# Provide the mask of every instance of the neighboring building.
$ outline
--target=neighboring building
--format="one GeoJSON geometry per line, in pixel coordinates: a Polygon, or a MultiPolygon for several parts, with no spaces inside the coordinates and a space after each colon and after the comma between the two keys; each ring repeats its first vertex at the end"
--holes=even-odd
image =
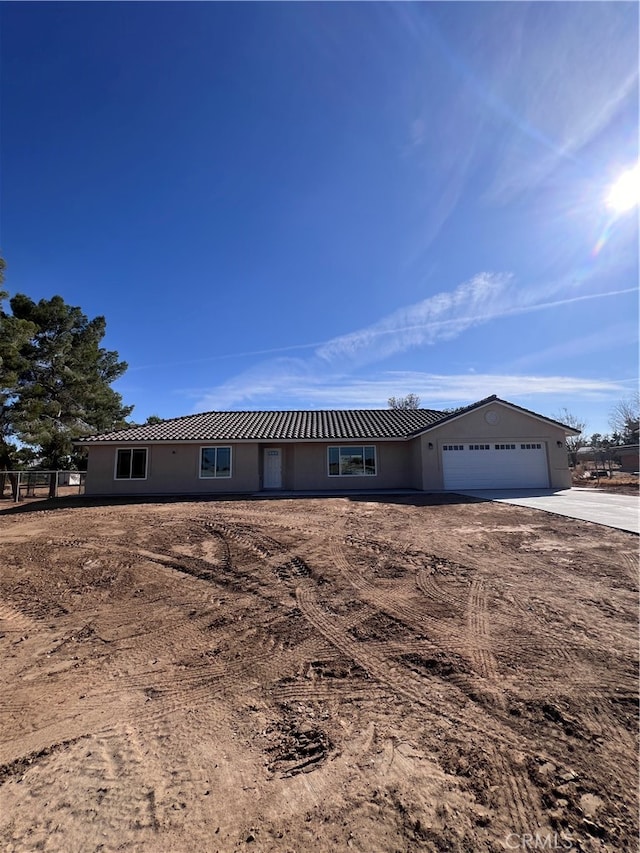
{"type": "Polygon", "coordinates": [[[571,484],[565,444],[566,435],[579,434],[572,428],[493,396],[450,414],[427,409],[224,412],[207,412],[89,437],[76,442],[88,450],[88,466],[85,489],[86,495],[164,495],[246,493],[273,490],[322,492],[407,489],[433,491],[481,488],[568,488],[571,484]]]}
{"type": "Polygon", "coordinates": [[[577,457],[579,462],[584,463],[593,463],[597,466],[604,467],[608,467],[608,460],[615,464],[620,466],[620,471],[631,473],[638,473],[640,470],[640,445],[637,444],[633,445],[611,445],[606,448],[595,448],[588,446],[581,448],[577,451],[577,457]]]}
{"type": "Polygon", "coordinates": [[[619,462],[622,472],[638,473],[640,470],[640,445],[637,444],[633,445],[622,445],[615,448],[615,458],[619,462]]]}

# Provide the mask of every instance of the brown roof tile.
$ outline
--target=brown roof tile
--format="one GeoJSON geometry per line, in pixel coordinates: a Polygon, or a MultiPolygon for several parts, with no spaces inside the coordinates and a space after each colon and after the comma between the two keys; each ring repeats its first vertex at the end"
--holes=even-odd
{"type": "Polygon", "coordinates": [[[259,411],[206,412],[163,421],[158,424],[138,426],[82,438],[80,443],[129,442],[209,441],[313,439],[328,440],[403,438],[427,428],[443,418],[443,412],[426,409],[405,410],[395,409],[372,410],[259,411]]]}
{"type": "Polygon", "coordinates": [[[489,403],[497,402],[564,428],[567,433],[577,433],[574,429],[544,416],[491,395],[468,406],[449,412],[427,409],[309,410],[279,411],[212,411],[166,420],[156,424],[132,427],[113,432],[94,435],[78,440],[75,444],[114,443],[138,443],[196,441],[218,441],[349,440],[402,439],[414,437],[437,424],[445,423],[489,403]]]}

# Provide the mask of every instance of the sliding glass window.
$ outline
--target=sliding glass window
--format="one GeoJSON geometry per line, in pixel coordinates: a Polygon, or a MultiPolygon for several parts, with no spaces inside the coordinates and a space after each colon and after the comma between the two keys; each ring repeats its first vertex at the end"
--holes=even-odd
{"type": "Polygon", "coordinates": [[[346,446],[342,447],[328,447],[328,476],[373,476],[377,475],[376,450],[375,446],[346,446]]]}
{"type": "Polygon", "coordinates": [[[201,447],[200,464],[200,478],[231,478],[231,447],[201,447]]]}
{"type": "Polygon", "coordinates": [[[147,475],[147,448],[121,448],[117,450],[115,477],[117,479],[145,479],[147,475]]]}

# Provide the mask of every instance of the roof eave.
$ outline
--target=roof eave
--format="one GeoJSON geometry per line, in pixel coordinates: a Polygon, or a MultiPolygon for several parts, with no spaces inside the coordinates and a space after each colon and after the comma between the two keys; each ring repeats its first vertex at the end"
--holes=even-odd
{"type": "Polygon", "coordinates": [[[383,442],[406,441],[415,438],[414,434],[405,435],[378,437],[372,436],[346,437],[342,436],[318,438],[307,438],[303,437],[295,438],[261,437],[239,438],[165,439],[138,438],[134,439],[83,439],[74,441],[73,446],[87,446],[142,445],[170,445],[181,444],[198,445],[228,443],[276,443],[281,444],[296,443],[375,442],[383,442]]]}

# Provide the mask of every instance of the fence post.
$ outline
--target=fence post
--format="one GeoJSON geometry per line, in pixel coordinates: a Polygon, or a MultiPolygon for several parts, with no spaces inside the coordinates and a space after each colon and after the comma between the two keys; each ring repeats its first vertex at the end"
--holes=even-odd
{"type": "Polygon", "coordinates": [[[15,503],[18,503],[20,499],[20,487],[21,475],[18,471],[15,485],[14,500],[15,503]]]}

